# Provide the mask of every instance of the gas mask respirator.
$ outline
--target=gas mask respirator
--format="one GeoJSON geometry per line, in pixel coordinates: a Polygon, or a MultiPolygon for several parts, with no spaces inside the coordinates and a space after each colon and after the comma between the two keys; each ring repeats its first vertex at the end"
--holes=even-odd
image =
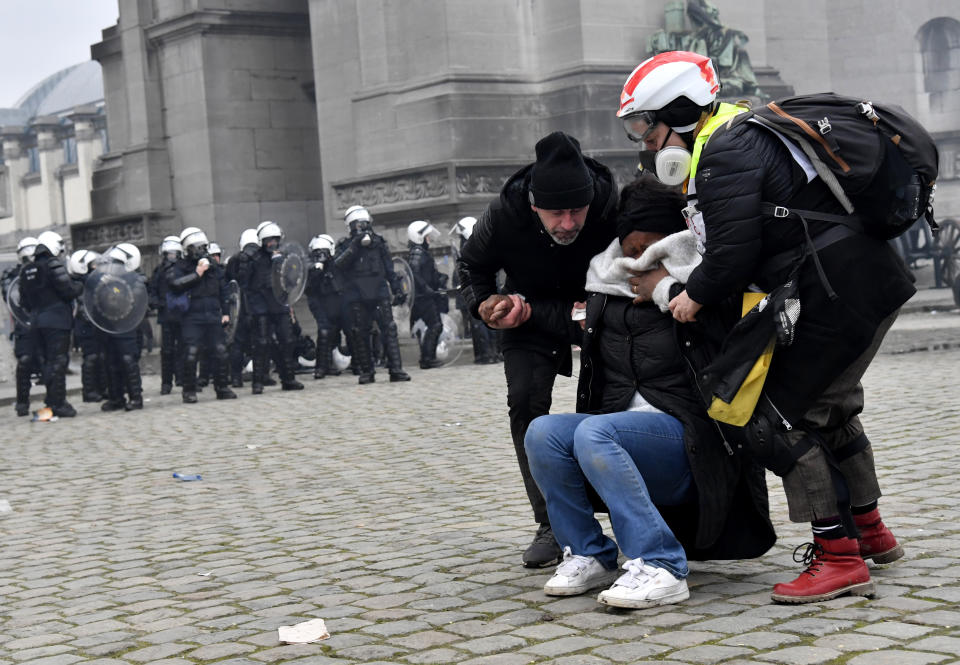
{"type": "Polygon", "coordinates": [[[654,158],[654,171],[659,180],[664,184],[670,186],[675,186],[683,184],[689,176],[692,158],[691,154],[686,148],[675,146],[668,146],[658,150],[654,158]]]}

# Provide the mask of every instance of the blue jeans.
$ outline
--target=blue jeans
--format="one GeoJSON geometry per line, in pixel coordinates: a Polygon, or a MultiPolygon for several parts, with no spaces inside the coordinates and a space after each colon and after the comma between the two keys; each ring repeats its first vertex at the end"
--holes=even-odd
{"type": "Polygon", "coordinates": [[[675,418],[665,413],[619,412],[605,415],[555,414],[538,417],[530,425],[525,438],[525,446],[532,474],[545,497],[551,525],[560,547],[569,547],[575,555],[596,557],[608,570],[617,568],[618,546],[602,532],[587,493],[587,480],[607,506],[612,526],[621,550],[628,559],[642,558],[645,563],[666,569],[678,578],[685,578],[689,572],[684,549],[665,522],[655,505],[682,505],[696,502],[696,491],[685,451],[682,424],[675,418]]]}

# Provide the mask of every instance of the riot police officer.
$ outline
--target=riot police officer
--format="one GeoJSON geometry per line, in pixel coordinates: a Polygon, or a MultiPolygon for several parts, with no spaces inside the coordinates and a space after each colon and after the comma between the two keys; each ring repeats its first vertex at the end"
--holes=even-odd
{"type": "Polygon", "coordinates": [[[239,283],[245,294],[246,305],[251,316],[253,344],[253,369],[252,394],[261,394],[268,372],[271,337],[275,335],[280,348],[279,370],[282,390],[302,390],[304,385],[295,379],[294,358],[294,338],[292,328],[292,320],[289,306],[277,298],[272,287],[272,278],[276,265],[284,260],[279,248],[283,233],[278,225],[270,221],[265,221],[258,226],[257,233],[259,247],[245,247],[239,258],[239,283]]]}
{"type": "MultiPolygon", "coordinates": [[[[36,364],[36,351],[34,338],[28,322],[15,319],[13,334],[16,363],[16,398],[15,409],[18,416],[26,416],[29,412],[31,377],[36,364]]],[[[19,277],[23,268],[32,261],[37,244],[37,238],[27,236],[18,241],[17,252],[18,264],[5,271],[0,279],[3,300],[7,301],[9,289],[14,280],[19,277]]]]}
{"type": "Polygon", "coordinates": [[[166,236],[159,249],[161,260],[160,265],[154,270],[149,283],[149,291],[151,299],[151,306],[157,310],[157,317],[161,330],[160,358],[161,362],[161,395],[171,394],[174,381],[181,383],[182,362],[181,309],[168,307],[167,297],[168,289],[166,273],[182,257],[182,247],[178,236],[166,236]]]}
{"type": "MultiPolygon", "coordinates": [[[[82,355],[81,370],[82,402],[101,402],[106,394],[106,377],[105,354],[96,328],[89,318],[84,307],[79,307],[75,316],[73,330],[74,346],[80,350],[82,355]]],[[[91,250],[81,249],[72,253],[67,262],[67,269],[71,276],[83,285],[100,254],[91,250]]]]}
{"type": "Polygon", "coordinates": [[[183,383],[183,403],[197,403],[197,364],[201,347],[205,347],[214,362],[214,385],[217,399],[233,399],[238,396],[228,387],[229,364],[223,325],[228,322],[225,282],[224,275],[218,264],[211,262],[208,256],[209,241],[203,231],[195,227],[188,227],[181,232],[180,241],[184,256],[168,269],[167,276],[168,286],[173,293],[180,294],[189,293],[189,306],[182,319],[182,330],[184,346],[183,383]]]}
{"type": "Polygon", "coordinates": [[[385,238],[373,232],[371,215],[363,206],[352,206],[345,212],[345,221],[350,234],[338,242],[334,258],[334,266],[344,278],[344,303],[346,327],[354,363],[360,367],[359,384],[375,382],[375,371],[370,339],[372,324],[375,319],[385,342],[390,382],[409,381],[410,377],[402,368],[397,328],[392,315],[391,304],[402,304],[406,297],[402,290],[401,279],[393,270],[392,261],[385,238]]]}
{"type": "MultiPolygon", "coordinates": [[[[228,346],[228,351],[230,367],[231,386],[235,388],[243,388],[243,370],[248,358],[252,353],[250,342],[250,317],[244,295],[241,291],[241,302],[240,313],[237,321],[232,323],[235,327],[233,340],[228,346]]],[[[227,282],[234,281],[240,282],[239,268],[241,264],[241,256],[246,250],[246,254],[254,254],[259,248],[259,242],[256,229],[248,228],[241,233],[238,244],[240,251],[230,256],[225,263],[225,278],[227,282]]]]}
{"type": "MultiPolygon", "coordinates": [[[[106,358],[108,399],[100,406],[102,411],[138,410],[143,408],[142,389],[142,379],[139,365],[141,346],[138,337],[138,330],[135,326],[132,330],[121,332],[109,332],[101,330],[98,334],[106,358]]],[[[146,279],[139,271],[141,256],[139,249],[131,243],[120,243],[104,252],[98,264],[102,262],[116,264],[126,273],[134,273],[144,284],[144,292],[146,279]]]]}
{"type": "Polygon", "coordinates": [[[447,298],[445,290],[447,276],[438,271],[434,260],[429,250],[429,240],[439,236],[437,229],[428,222],[420,220],[411,223],[407,229],[409,253],[408,260],[414,279],[414,298],[411,310],[411,323],[422,318],[426,328],[420,341],[420,369],[429,369],[442,366],[443,362],[437,359],[437,345],[443,329],[440,313],[444,310],[447,298]]]}
{"type": "MultiPolygon", "coordinates": [[[[498,350],[497,336],[499,332],[488,328],[481,320],[471,316],[465,301],[458,291],[456,299],[457,308],[460,310],[464,323],[469,325],[469,329],[472,342],[475,364],[492,364],[501,361],[498,350]]],[[[476,217],[468,216],[460,219],[451,231],[460,237],[460,250],[470,237],[477,221],[476,217]]],[[[455,283],[457,278],[454,272],[455,283]]]]}
{"type": "Polygon", "coordinates": [[[328,375],[339,376],[340,372],[333,363],[333,349],[339,345],[341,327],[342,289],[339,277],[335,271],[332,259],[335,252],[335,243],[332,237],[323,233],[313,238],[309,244],[310,255],[313,262],[310,266],[307,278],[306,293],[310,310],[317,323],[316,356],[314,379],[321,379],[328,375]]]}
{"type": "Polygon", "coordinates": [[[82,293],[82,286],[70,277],[63,261],[60,257],[64,249],[62,237],[55,232],[45,231],[38,236],[33,261],[22,268],[20,279],[21,303],[31,316],[30,326],[38,350],[42,352],[45,359],[43,374],[46,391],[45,403],[57,417],[74,417],[77,411],[66,401],[66,371],[69,358],[70,335],[73,324],[72,301],[82,293]]]}

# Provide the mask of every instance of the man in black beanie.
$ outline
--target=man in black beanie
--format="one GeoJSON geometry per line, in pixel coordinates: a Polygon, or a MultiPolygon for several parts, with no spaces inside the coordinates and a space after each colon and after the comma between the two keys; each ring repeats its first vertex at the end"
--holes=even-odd
{"type": "Polygon", "coordinates": [[[610,170],[598,162],[582,155],[578,141],[564,132],[554,132],[536,143],[536,161],[509,177],[498,197],[482,213],[456,264],[461,292],[472,315],[491,328],[503,330],[503,350],[511,434],[528,498],[539,526],[536,537],[522,557],[525,567],[546,567],[557,563],[562,555],[551,530],[543,496],[530,473],[523,442],[530,421],[549,412],[555,376],[572,374],[571,345],[579,342],[580,329],[569,316],[574,302],[583,301],[586,270],[592,257],[606,247],[616,235],[617,192],[610,170]],[[501,269],[507,274],[502,293],[497,292],[496,275],[501,269]]]}

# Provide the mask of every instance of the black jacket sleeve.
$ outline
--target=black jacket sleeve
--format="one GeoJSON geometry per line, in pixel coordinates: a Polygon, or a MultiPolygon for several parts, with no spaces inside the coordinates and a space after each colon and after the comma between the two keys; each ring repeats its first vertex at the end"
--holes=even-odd
{"type": "Polygon", "coordinates": [[[166,273],[167,281],[170,290],[177,294],[183,293],[191,289],[199,283],[201,278],[197,273],[195,269],[188,272],[182,275],[177,276],[177,272],[172,265],[166,273]]]}
{"type": "Polygon", "coordinates": [[[460,287],[460,293],[473,317],[479,318],[478,311],[479,305],[489,297],[497,293],[496,274],[502,267],[495,246],[495,237],[493,219],[489,205],[476,222],[471,236],[464,245],[456,265],[456,272],[460,287]]]}
{"type": "Polygon", "coordinates": [[[64,301],[69,302],[80,296],[83,291],[83,285],[79,282],[70,276],[63,261],[56,257],[51,257],[48,262],[47,267],[53,287],[59,298],[64,301]]]}

